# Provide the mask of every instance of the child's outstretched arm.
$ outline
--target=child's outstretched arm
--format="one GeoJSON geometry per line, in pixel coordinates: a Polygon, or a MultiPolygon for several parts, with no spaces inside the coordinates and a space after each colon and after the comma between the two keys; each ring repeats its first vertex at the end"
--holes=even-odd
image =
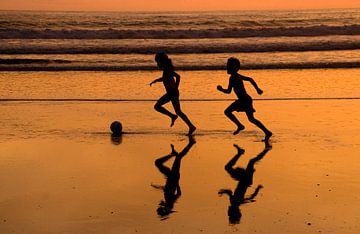
{"type": "Polygon", "coordinates": [[[152,84],[163,81],[163,77],[156,79],[152,81],[149,85],[152,86],[152,84]]]}
{"type": "Polygon", "coordinates": [[[227,194],[231,199],[231,197],[233,194],[231,190],[229,189],[221,189],[218,191],[218,195],[221,196],[224,194],[227,194]]]}
{"type": "Polygon", "coordinates": [[[263,186],[262,185],[258,185],[253,194],[243,200],[247,201],[245,202],[253,202],[255,197],[257,196],[261,188],[262,190],[263,186]]]}
{"type": "Polygon", "coordinates": [[[257,92],[257,93],[261,95],[263,92],[264,91],[259,88],[254,80],[255,79],[253,79],[250,77],[242,76],[242,79],[246,81],[248,81],[253,85],[257,92]]]}
{"type": "Polygon", "coordinates": [[[225,89],[220,85],[217,86],[217,89],[222,92],[228,94],[230,94],[233,87],[233,85],[231,81],[231,78],[228,85],[228,87],[229,88],[225,89]]]}

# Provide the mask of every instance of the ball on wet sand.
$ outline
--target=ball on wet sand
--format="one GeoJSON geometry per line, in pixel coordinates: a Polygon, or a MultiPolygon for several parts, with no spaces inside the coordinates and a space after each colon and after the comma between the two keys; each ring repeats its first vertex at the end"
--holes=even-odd
{"type": "Polygon", "coordinates": [[[111,123],[110,128],[114,136],[115,135],[121,135],[122,133],[122,125],[119,121],[115,121],[111,123]]]}

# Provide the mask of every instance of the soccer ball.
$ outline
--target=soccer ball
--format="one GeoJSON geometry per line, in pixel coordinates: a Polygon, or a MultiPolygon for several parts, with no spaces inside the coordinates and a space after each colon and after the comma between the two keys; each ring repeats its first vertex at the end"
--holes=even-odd
{"type": "Polygon", "coordinates": [[[110,128],[113,134],[113,135],[117,136],[122,134],[122,125],[119,121],[115,121],[111,123],[110,128]]]}

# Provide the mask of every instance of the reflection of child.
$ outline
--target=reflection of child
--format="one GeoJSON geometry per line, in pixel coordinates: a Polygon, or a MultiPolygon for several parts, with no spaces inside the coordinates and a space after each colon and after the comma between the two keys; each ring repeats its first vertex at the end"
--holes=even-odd
{"type": "Polygon", "coordinates": [[[165,53],[157,53],[155,57],[155,61],[157,62],[159,69],[163,70],[163,74],[161,78],[156,79],[150,83],[150,87],[154,83],[158,82],[162,82],[166,90],[166,94],[161,97],[157,102],[154,107],[157,111],[170,117],[171,119],[171,128],[174,124],[178,116],[187,124],[189,128],[188,135],[190,135],[197,129],[191,122],[185,114],[181,111],[179,99],[179,89],[178,89],[180,82],[180,75],[175,72],[173,67],[172,62],[165,53]],[[171,101],[174,108],[176,114],[172,113],[163,107],[163,105],[171,101]]]}
{"type": "Polygon", "coordinates": [[[173,212],[174,205],[177,200],[181,195],[181,191],[179,182],[180,178],[180,170],[181,162],[182,158],[186,155],[195,143],[193,136],[189,136],[189,141],[188,143],[181,152],[177,152],[171,143],[171,149],[172,149],[171,153],[165,156],[158,158],[155,162],[156,166],[159,170],[166,178],[166,182],[164,186],[154,185],[152,184],[153,188],[162,189],[164,193],[164,200],[161,201],[157,210],[158,215],[162,218],[165,218],[173,212]],[[164,164],[173,157],[175,157],[175,159],[171,168],[171,169],[164,164]]]}
{"type": "Polygon", "coordinates": [[[253,85],[256,90],[258,94],[262,94],[263,92],[257,85],[255,81],[251,78],[238,74],[238,70],[240,69],[240,61],[235,58],[229,58],[227,64],[227,73],[231,75],[229,81],[228,88],[226,89],[219,85],[217,87],[218,90],[225,93],[230,94],[233,88],[238,99],[230,105],[225,111],[225,115],[233,122],[237,125],[237,130],[233,134],[235,135],[245,128],[234,115],[232,112],[236,111],[239,112],[245,112],[247,116],[249,121],[254,124],[262,130],[265,134],[265,141],[268,141],[271,136],[272,136],[272,132],[267,129],[259,120],[255,119],[254,115],[255,109],[253,108],[252,99],[247,93],[245,89],[243,81],[249,81],[253,85]]]}
{"type": "Polygon", "coordinates": [[[234,146],[237,150],[237,154],[225,165],[225,169],[230,175],[234,179],[239,182],[233,193],[230,189],[222,189],[217,193],[221,196],[224,194],[228,195],[230,200],[230,205],[228,208],[229,223],[234,224],[239,223],[242,215],[239,206],[244,203],[253,202],[255,198],[259,192],[263,187],[262,185],[258,185],[255,190],[250,196],[246,196],[247,189],[253,184],[253,178],[255,170],[254,166],[258,161],[262,159],[271,148],[271,145],[265,143],[265,149],[255,157],[249,160],[246,168],[234,167],[240,157],[244,154],[245,150],[244,150],[234,143],[234,146]]]}

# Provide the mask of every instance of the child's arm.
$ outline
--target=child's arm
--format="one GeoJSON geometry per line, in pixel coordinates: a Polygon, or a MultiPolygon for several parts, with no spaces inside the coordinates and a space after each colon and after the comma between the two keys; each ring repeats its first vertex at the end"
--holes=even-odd
{"type": "Polygon", "coordinates": [[[156,79],[152,81],[149,85],[152,86],[152,84],[163,81],[163,77],[156,79]]]}
{"type": "Polygon", "coordinates": [[[228,87],[229,88],[225,89],[220,85],[217,86],[217,89],[222,92],[228,94],[230,94],[233,87],[233,82],[232,84],[231,77],[229,81],[228,87]]]}
{"type": "Polygon", "coordinates": [[[243,200],[247,201],[245,202],[253,202],[255,198],[258,194],[261,188],[262,190],[263,186],[262,185],[258,185],[253,194],[243,200]]]}
{"type": "Polygon", "coordinates": [[[257,92],[257,93],[261,95],[263,92],[257,85],[255,81],[253,81],[255,80],[249,77],[243,76],[242,77],[243,80],[248,81],[253,85],[257,92]]]}
{"type": "Polygon", "coordinates": [[[231,197],[233,193],[232,192],[230,189],[221,189],[218,191],[218,195],[221,196],[224,194],[226,194],[230,197],[231,197]]]}

